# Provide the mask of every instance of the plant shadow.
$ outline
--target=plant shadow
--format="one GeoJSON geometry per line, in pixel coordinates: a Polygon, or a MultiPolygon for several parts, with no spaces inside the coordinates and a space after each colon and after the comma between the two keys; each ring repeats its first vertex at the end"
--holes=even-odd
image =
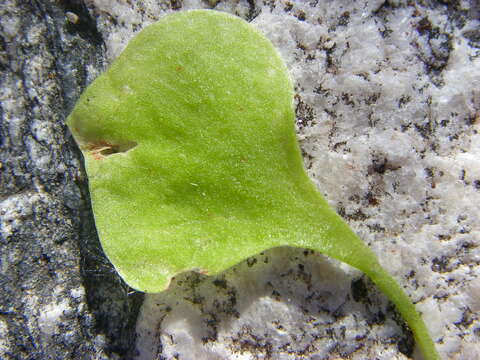
{"type": "Polygon", "coordinates": [[[296,359],[377,358],[380,352],[385,359],[400,359],[413,354],[413,337],[394,307],[382,293],[361,273],[344,264],[313,251],[289,247],[279,247],[250,258],[220,274],[209,276],[191,272],[181,274],[173,280],[168,290],[158,294],[147,294],[137,323],[137,359],[229,359],[234,358],[257,359],[296,359]]]}

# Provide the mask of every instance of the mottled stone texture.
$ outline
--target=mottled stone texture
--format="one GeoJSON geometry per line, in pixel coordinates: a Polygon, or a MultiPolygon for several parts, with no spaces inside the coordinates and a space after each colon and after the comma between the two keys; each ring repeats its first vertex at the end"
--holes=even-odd
{"type": "Polygon", "coordinates": [[[1,126],[0,181],[0,359],[94,359],[125,357],[134,342],[134,322],[141,298],[137,295],[129,296],[127,289],[103,256],[95,232],[88,198],[87,185],[81,166],[81,158],[64,124],[64,119],[83,89],[103,66],[103,39],[96,29],[95,20],[81,1],[10,1],[0,3],[0,70],[1,74],[0,103],[1,126]],[[79,16],[77,24],[66,22],[65,11],[73,11],[79,16]]]}
{"type": "Polygon", "coordinates": [[[358,272],[307,250],[274,249],[250,259],[215,277],[182,273],[163,294],[143,296],[131,291],[123,284],[101,252],[95,232],[81,158],[63,122],[82,90],[117,56],[135,33],[171,11],[208,7],[233,13],[251,22],[272,40],[286,61],[296,89],[297,129],[309,174],[333,206],[381,258],[382,264],[395,276],[420,309],[444,359],[470,360],[480,358],[480,219],[480,134],[480,7],[478,1],[423,1],[371,0],[367,1],[154,0],[2,1],[0,5],[0,146],[0,287],[0,359],[301,359],[392,359],[417,358],[411,335],[389,302],[358,272]]]}

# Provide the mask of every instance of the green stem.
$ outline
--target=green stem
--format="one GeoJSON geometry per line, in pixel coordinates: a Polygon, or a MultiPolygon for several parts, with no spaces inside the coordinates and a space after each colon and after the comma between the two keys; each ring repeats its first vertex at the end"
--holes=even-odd
{"type": "Polygon", "coordinates": [[[408,296],[387,271],[385,271],[379,264],[377,268],[369,269],[362,269],[370,278],[396,306],[396,307],[412,331],[417,345],[419,348],[425,360],[439,360],[440,356],[436,350],[434,343],[424,322],[411,301],[408,296]]]}
{"type": "Polygon", "coordinates": [[[360,270],[368,276],[389,299],[396,307],[412,331],[417,345],[422,353],[425,360],[439,360],[440,358],[433,341],[423,320],[408,296],[394,279],[380,264],[376,255],[354,232],[342,218],[331,209],[325,210],[328,206],[323,198],[311,189],[310,195],[311,203],[316,206],[316,210],[310,210],[312,214],[316,212],[314,219],[322,219],[322,224],[328,224],[328,227],[323,226],[319,229],[313,225],[309,227],[312,231],[312,238],[319,233],[323,234],[314,243],[313,249],[318,251],[348,264],[360,270]]]}

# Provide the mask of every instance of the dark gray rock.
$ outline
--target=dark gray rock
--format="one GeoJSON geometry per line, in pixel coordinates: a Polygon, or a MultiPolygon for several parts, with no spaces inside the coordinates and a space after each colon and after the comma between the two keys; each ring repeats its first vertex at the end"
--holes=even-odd
{"type": "Polygon", "coordinates": [[[97,73],[88,71],[88,67],[101,71],[104,48],[102,39],[86,6],[80,1],[6,1],[0,3],[0,69],[1,73],[0,102],[1,125],[0,130],[1,151],[0,156],[0,289],[0,359],[95,359],[123,358],[128,354],[134,340],[134,323],[142,295],[130,294],[102,253],[95,231],[89,204],[87,185],[81,166],[81,158],[63,122],[81,92],[97,73]],[[68,22],[65,13],[73,10],[78,16],[76,23],[68,22]]]}

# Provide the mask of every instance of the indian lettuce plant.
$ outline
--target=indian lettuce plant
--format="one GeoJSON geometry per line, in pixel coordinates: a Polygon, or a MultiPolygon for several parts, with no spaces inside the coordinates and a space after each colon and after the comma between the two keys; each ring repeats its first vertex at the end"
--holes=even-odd
{"type": "Polygon", "coordinates": [[[210,274],[219,273],[249,257],[273,247],[288,246],[312,249],[344,262],[364,272],[393,302],[408,324],[426,360],[439,358],[425,324],[404,291],[379,263],[376,256],[327,203],[308,177],[304,168],[294,126],[293,87],[286,67],[275,48],[260,32],[240,18],[216,11],[198,10],[172,14],[141,31],[113,64],[86,89],[66,122],[84,155],[96,225],[103,249],[123,279],[133,288],[146,292],[159,292],[167,288],[172,277],[184,271],[195,270],[210,274]]]}

